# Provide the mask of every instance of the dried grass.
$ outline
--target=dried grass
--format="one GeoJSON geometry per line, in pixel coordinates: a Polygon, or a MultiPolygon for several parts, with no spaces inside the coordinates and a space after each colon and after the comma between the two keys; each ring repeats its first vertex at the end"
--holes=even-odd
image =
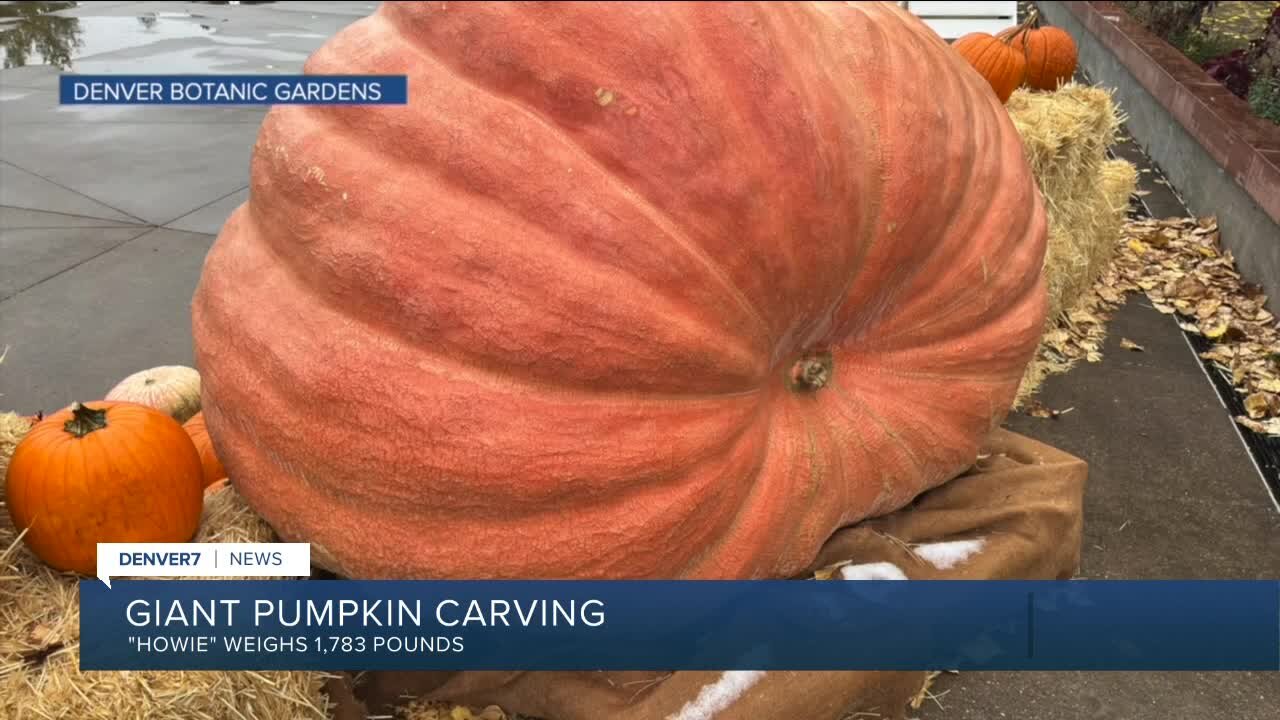
{"type": "MultiPolygon", "coordinates": [[[[12,412],[2,412],[0,416],[0,477],[7,471],[9,459],[17,445],[30,428],[31,422],[28,418],[12,412]]],[[[4,491],[0,491],[1,498],[4,491]]]]}
{"type": "MultiPolygon", "coordinates": [[[[330,716],[329,704],[321,691],[329,676],[311,672],[80,672],[79,667],[79,615],[78,576],[53,571],[29,553],[12,526],[0,526],[0,669],[0,706],[11,720],[67,718],[78,720],[322,720],[330,716]]],[[[247,507],[235,490],[228,488],[207,497],[198,542],[266,542],[274,539],[271,529],[247,507]]],[[[0,512],[8,516],[0,494],[0,512]]]]}
{"type": "MultiPolygon", "coordinates": [[[[1108,159],[1107,150],[1115,143],[1122,118],[1117,111],[1110,92],[1100,88],[1072,83],[1050,93],[1017,90],[1006,105],[1014,124],[1022,139],[1028,161],[1047,206],[1049,231],[1044,270],[1048,287],[1049,307],[1045,332],[1050,333],[1061,325],[1064,315],[1079,307],[1091,288],[1111,263],[1137,177],[1136,167],[1126,161],[1108,159]]],[[[1034,393],[1045,376],[1058,368],[1044,363],[1041,352],[1027,369],[1018,397],[1019,406],[1034,393]]]]}

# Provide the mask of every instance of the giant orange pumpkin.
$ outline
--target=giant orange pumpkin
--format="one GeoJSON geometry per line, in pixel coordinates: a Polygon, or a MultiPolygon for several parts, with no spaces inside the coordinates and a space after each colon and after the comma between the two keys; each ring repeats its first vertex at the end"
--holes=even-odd
{"type": "Polygon", "coordinates": [[[55,569],[95,576],[97,542],[186,542],[196,534],[203,503],[200,462],[195,448],[179,424],[164,412],[134,403],[103,401],[83,404],[46,416],[27,433],[11,456],[6,479],[6,502],[15,528],[28,530],[22,538],[35,555],[55,569]]]}
{"type": "Polygon", "coordinates": [[[265,119],[253,156],[250,200],[233,213],[211,249],[193,302],[193,326],[206,425],[243,497],[288,541],[310,542],[317,564],[352,577],[611,577],[741,578],[785,576],[805,567],[835,528],[901,507],[971,464],[981,439],[1004,418],[1044,321],[1045,215],[1016,132],[997,98],[929,28],[889,3],[390,3],[331,38],[305,65],[310,74],[407,74],[408,106],[276,106],[265,119]]]}

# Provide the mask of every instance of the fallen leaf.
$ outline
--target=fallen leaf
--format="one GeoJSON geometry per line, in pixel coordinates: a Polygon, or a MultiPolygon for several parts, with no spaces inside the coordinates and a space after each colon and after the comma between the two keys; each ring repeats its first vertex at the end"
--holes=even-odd
{"type": "Polygon", "coordinates": [[[1260,419],[1272,413],[1276,405],[1276,397],[1271,394],[1263,392],[1256,392],[1247,396],[1244,403],[1246,411],[1251,418],[1256,419],[1260,419]]]}
{"type": "Polygon", "coordinates": [[[1234,350],[1229,346],[1220,346],[1215,346],[1210,350],[1200,353],[1200,357],[1204,359],[1226,363],[1230,362],[1234,355],[1234,350]]]}
{"type": "Polygon", "coordinates": [[[1025,413],[1033,417],[1045,419],[1056,419],[1062,415],[1071,412],[1074,408],[1068,408],[1064,410],[1053,410],[1044,405],[1041,401],[1033,399],[1027,403],[1025,413]]]}
{"type": "Polygon", "coordinates": [[[1074,309],[1068,313],[1068,317],[1072,322],[1080,324],[1100,324],[1101,322],[1098,317],[1082,309],[1074,309]]]}
{"type": "Polygon", "coordinates": [[[1257,433],[1270,436],[1280,436],[1280,418],[1271,418],[1265,421],[1259,421],[1243,416],[1236,416],[1237,423],[1257,433]]]}
{"type": "Polygon", "coordinates": [[[1052,330],[1045,334],[1045,341],[1050,344],[1059,346],[1064,345],[1071,340],[1071,335],[1069,331],[1064,328],[1059,327],[1052,330]]]}
{"type": "Polygon", "coordinates": [[[1242,317],[1247,318],[1253,318],[1257,313],[1259,308],[1255,302],[1242,297],[1228,298],[1228,306],[1242,317]]]}
{"type": "Polygon", "coordinates": [[[1206,323],[1199,328],[1200,332],[1207,338],[1212,340],[1216,340],[1225,336],[1229,328],[1229,324],[1224,320],[1219,319],[1211,323],[1206,323]]]}
{"type": "Polygon", "coordinates": [[[1138,352],[1145,352],[1144,347],[1126,338],[1121,338],[1120,343],[1121,348],[1127,350],[1138,352]]]}
{"type": "Polygon", "coordinates": [[[1192,301],[1197,300],[1205,296],[1208,291],[1208,287],[1203,283],[1192,277],[1183,276],[1173,284],[1172,292],[1166,290],[1166,294],[1170,294],[1180,298],[1192,301]]]}
{"type": "Polygon", "coordinates": [[[1134,239],[1130,239],[1127,244],[1130,249],[1135,253],[1139,255],[1145,255],[1148,249],[1147,245],[1142,242],[1142,241],[1134,239]]]}
{"type": "Polygon", "coordinates": [[[1222,300],[1215,298],[1207,298],[1199,303],[1194,309],[1194,314],[1199,318],[1203,320],[1207,319],[1214,315],[1222,305],[1222,300]]]}

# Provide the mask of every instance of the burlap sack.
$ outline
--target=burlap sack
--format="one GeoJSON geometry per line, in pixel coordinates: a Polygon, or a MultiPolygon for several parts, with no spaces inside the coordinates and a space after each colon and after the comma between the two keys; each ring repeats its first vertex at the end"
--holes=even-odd
{"type": "MultiPolygon", "coordinates": [[[[834,580],[881,579],[1068,579],[1078,569],[1082,532],[1082,497],[1088,469],[1084,461],[1012,432],[997,430],[975,467],[896,513],[841,530],[832,537],[804,577],[829,576],[834,580]]],[[[444,700],[472,706],[498,705],[507,712],[549,720],[767,720],[778,718],[837,720],[850,716],[900,719],[924,680],[926,672],[738,672],[381,672],[346,678],[333,688],[339,720],[362,720],[369,716],[392,716],[411,699],[444,700]]]]}

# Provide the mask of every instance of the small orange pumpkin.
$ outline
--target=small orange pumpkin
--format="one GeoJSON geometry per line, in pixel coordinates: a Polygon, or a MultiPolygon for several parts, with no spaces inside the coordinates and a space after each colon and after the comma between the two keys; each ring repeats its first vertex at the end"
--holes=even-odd
{"type": "Polygon", "coordinates": [[[1036,16],[1032,15],[1023,25],[1001,33],[1015,51],[1023,55],[1026,62],[1024,85],[1033,89],[1045,91],[1056,91],[1061,84],[1070,80],[1074,76],[1078,59],[1077,47],[1071,35],[1060,28],[1049,26],[1036,28],[1032,26],[1036,16]]]}
{"type": "Polygon", "coordinates": [[[975,32],[965,35],[954,42],[953,47],[991,86],[1002,104],[1007,102],[1013,91],[1023,83],[1026,70],[1026,60],[1022,53],[1011,46],[1007,40],[1001,39],[988,33],[975,32]]]}
{"type": "Polygon", "coordinates": [[[35,555],[55,569],[96,576],[97,542],[188,542],[197,531],[202,511],[202,475],[199,454],[179,423],[163,412],[134,403],[97,401],[51,414],[31,429],[15,449],[5,477],[8,511],[16,528],[28,530],[22,539],[35,555]]]}
{"type": "Polygon", "coordinates": [[[198,412],[182,426],[198,451],[203,473],[203,482],[206,487],[228,476],[213,447],[204,419],[203,412],[198,412]]]}

